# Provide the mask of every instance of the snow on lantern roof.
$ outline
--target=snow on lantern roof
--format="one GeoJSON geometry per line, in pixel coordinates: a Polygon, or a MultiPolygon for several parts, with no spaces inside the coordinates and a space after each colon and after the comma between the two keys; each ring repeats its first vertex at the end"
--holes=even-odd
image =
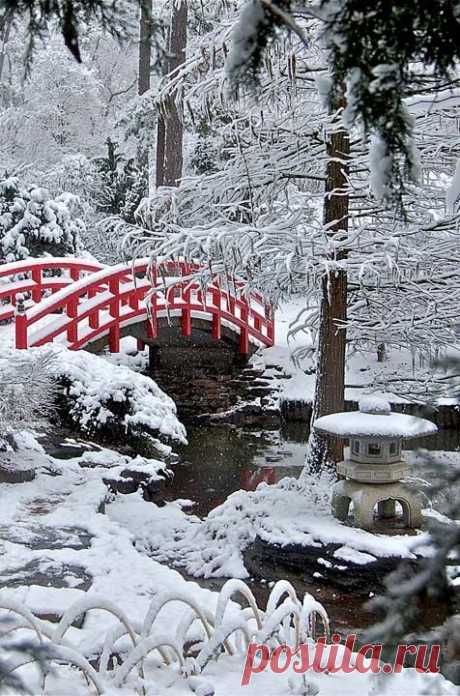
{"type": "Polygon", "coordinates": [[[392,413],[390,405],[387,401],[379,397],[371,395],[363,398],[359,404],[359,411],[336,413],[318,418],[314,423],[314,429],[320,432],[346,438],[351,437],[390,439],[394,438],[403,439],[409,439],[434,434],[437,430],[437,425],[423,418],[399,413],[392,413]]]}
{"type": "Polygon", "coordinates": [[[378,415],[387,415],[391,413],[391,407],[389,402],[381,397],[371,394],[362,397],[359,402],[359,411],[362,413],[368,413],[378,415]]]}

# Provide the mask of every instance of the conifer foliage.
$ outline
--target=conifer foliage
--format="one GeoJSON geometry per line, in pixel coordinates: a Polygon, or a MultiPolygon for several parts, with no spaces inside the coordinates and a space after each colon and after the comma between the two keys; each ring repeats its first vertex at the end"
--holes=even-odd
{"type": "Polygon", "coordinates": [[[93,20],[97,22],[102,29],[119,38],[126,36],[127,30],[127,10],[129,3],[123,0],[3,0],[0,7],[0,30],[4,21],[25,21],[28,27],[29,45],[28,49],[29,55],[35,46],[36,39],[43,39],[46,35],[50,24],[54,23],[58,28],[68,49],[78,62],[82,61],[80,48],[81,36],[84,31],[84,26],[93,20]]]}
{"type": "Polygon", "coordinates": [[[0,178],[0,260],[7,262],[25,259],[29,256],[37,257],[46,254],[57,256],[78,253],[81,249],[80,235],[85,229],[83,221],[77,216],[78,198],[71,194],[65,193],[53,199],[46,189],[33,186],[23,187],[16,177],[0,178]]]}
{"type": "MultiPolygon", "coordinates": [[[[377,133],[382,140],[386,156],[391,160],[391,173],[390,184],[394,190],[403,181],[397,156],[402,154],[405,167],[414,178],[416,174],[416,159],[411,141],[414,124],[403,101],[423,85],[450,86],[459,82],[454,67],[460,59],[460,4],[453,0],[323,0],[318,2],[307,0],[296,5],[290,0],[250,0],[242,8],[234,37],[234,48],[229,65],[229,74],[234,83],[247,82],[250,76],[256,78],[263,69],[267,50],[282,25],[289,30],[301,33],[294,17],[306,16],[316,20],[321,28],[322,37],[329,54],[329,65],[332,76],[330,97],[334,101],[334,92],[347,87],[347,115],[350,123],[362,123],[367,133],[377,133]]],[[[304,34],[304,43],[309,44],[309,34],[304,34]]]]}

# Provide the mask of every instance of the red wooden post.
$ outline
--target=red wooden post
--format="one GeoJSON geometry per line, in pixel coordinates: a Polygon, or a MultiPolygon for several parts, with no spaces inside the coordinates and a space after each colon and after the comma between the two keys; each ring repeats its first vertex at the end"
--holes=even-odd
{"type": "Polygon", "coordinates": [[[119,277],[116,277],[109,280],[109,289],[110,293],[114,296],[114,299],[110,301],[109,312],[112,317],[118,318],[120,314],[120,308],[119,285],[119,277]]]}
{"type": "Polygon", "coordinates": [[[112,353],[120,353],[120,328],[118,323],[114,324],[109,330],[109,351],[112,353]]]}
{"type": "Polygon", "coordinates": [[[152,340],[156,338],[158,334],[157,319],[156,314],[154,314],[152,309],[152,314],[146,322],[146,329],[147,337],[152,340]]]}
{"type": "MultiPolygon", "coordinates": [[[[99,311],[100,310],[96,309],[90,313],[89,318],[89,327],[92,329],[99,329],[99,311]]],[[[88,299],[94,299],[97,294],[97,289],[94,287],[90,287],[88,290],[88,299]]]]}
{"type": "Polygon", "coordinates": [[[242,301],[240,306],[241,308],[241,321],[244,323],[240,329],[240,353],[245,355],[249,353],[249,340],[248,317],[248,306],[246,302],[242,301]]]}
{"type": "Polygon", "coordinates": [[[67,341],[71,343],[78,341],[78,324],[77,320],[78,314],[78,297],[69,300],[67,304],[66,311],[68,317],[73,320],[68,326],[67,331],[67,341]]]}
{"type": "Polygon", "coordinates": [[[219,288],[212,289],[213,303],[217,309],[217,312],[214,312],[212,316],[212,337],[217,340],[221,340],[221,292],[219,288]]]}
{"type": "Polygon", "coordinates": [[[89,326],[90,328],[95,330],[99,328],[99,312],[100,311],[96,310],[89,315],[89,326]]]}
{"type": "Polygon", "coordinates": [[[170,303],[174,304],[176,297],[180,296],[181,291],[179,287],[179,290],[176,285],[175,285],[168,287],[166,291],[166,300],[167,304],[171,304],[170,303]]]}
{"type": "Polygon", "coordinates": [[[143,351],[145,348],[145,344],[143,340],[141,339],[137,339],[137,350],[139,351],[143,351]]]}
{"type": "Polygon", "coordinates": [[[42,271],[40,267],[33,267],[31,275],[33,282],[37,285],[32,290],[32,298],[33,302],[37,303],[41,301],[42,289],[41,290],[42,282],[42,271]]]}
{"type": "Polygon", "coordinates": [[[133,310],[137,311],[139,308],[139,298],[137,292],[137,290],[134,290],[129,296],[129,305],[133,310]]]}
{"type": "Polygon", "coordinates": [[[80,269],[76,267],[71,267],[70,272],[70,274],[72,281],[76,282],[77,281],[80,279],[80,269]]]}
{"type": "Polygon", "coordinates": [[[221,340],[221,316],[219,312],[215,313],[213,313],[212,320],[212,337],[217,340],[221,340]]]}
{"type": "Polygon", "coordinates": [[[146,327],[147,337],[152,340],[157,338],[158,332],[158,320],[157,315],[158,299],[156,289],[158,282],[158,266],[155,262],[150,268],[150,278],[153,289],[150,298],[150,315],[146,323],[146,327]]]}
{"type": "Polygon", "coordinates": [[[183,336],[190,337],[192,332],[192,321],[190,305],[190,296],[191,292],[190,287],[182,288],[182,295],[185,305],[182,309],[182,315],[181,319],[182,333],[183,336]]]}
{"type": "Polygon", "coordinates": [[[109,280],[109,291],[114,296],[109,305],[109,313],[116,321],[109,330],[109,351],[112,353],[120,353],[120,329],[118,320],[120,315],[120,302],[119,289],[120,281],[118,276],[109,280]]]}
{"type": "Polygon", "coordinates": [[[15,317],[15,339],[16,349],[21,350],[27,349],[28,345],[27,326],[27,318],[24,303],[23,296],[19,294],[17,296],[17,307],[15,317]]]}

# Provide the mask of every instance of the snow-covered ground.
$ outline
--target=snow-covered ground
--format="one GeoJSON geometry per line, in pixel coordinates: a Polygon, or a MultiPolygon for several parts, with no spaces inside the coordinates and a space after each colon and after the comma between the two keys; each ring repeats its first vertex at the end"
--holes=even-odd
{"type": "MultiPolygon", "coordinates": [[[[144,553],[138,537],[158,542],[175,539],[187,524],[191,533],[188,540],[203,552],[202,539],[211,540],[210,529],[219,537],[219,520],[227,517],[237,537],[247,533],[248,525],[240,527],[244,505],[247,510],[246,518],[259,518],[259,528],[271,533],[265,505],[273,506],[278,494],[280,504],[283,487],[272,489],[264,485],[244,501],[241,493],[234,494],[208,522],[205,533],[200,532],[200,522],[195,518],[186,523],[182,500],[159,507],[134,494],[107,503],[107,491],[102,479],[108,468],[125,466],[127,458],[109,450],[87,452],[78,458],[62,461],[46,455],[36,438],[24,432],[16,441],[23,453],[33,453],[37,469],[36,480],[21,484],[2,484],[2,504],[0,509],[1,573],[0,604],[29,610],[40,617],[39,629],[52,636],[56,621],[78,601],[83,609],[94,604],[120,610],[139,634],[152,602],[172,599],[155,618],[155,635],[173,639],[188,625],[189,609],[178,599],[182,596],[216,618],[222,610],[222,597],[185,579],[175,571],[144,553]],[[106,511],[101,507],[106,500],[106,511]]],[[[185,679],[176,666],[160,667],[158,658],[146,661],[145,694],[180,696],[194,692],[203,696],[232,696],[236,694],[269,694],[273,696],[310,693],[300,690],[300,678],[291,668],[281,675],[265,672],[253,676],[249,686],[240,686],[246,651],[241,648],[234,656],[223,655],[207,664],[198,679],[185,679]]],[[[67,644],[88,659],[100,654],[109,632],[118,625],[118,618],[100,608],[88,611],[82,627],[71,626],[65,635],[67,644]]],[[[377,680],[376,674],[307,674],[308,680],[324,695],[354,694],[359,690],[367,694],[382,694],[385,683],[377,680]]],[[[455,687],[439,675],[424,676],[408,668],[387,684],[403,696],[421,696],[426,693],[455,694],[455,687]]],[[[90,694],[88,684],[78,671],[62,665],[47,680],[46,694],[56,696],[66,693],[90,694]]],[[[123,688],[115,688],[113,672],[100,676],[106,694],[136,694],[140,684],[134,674],[123,688]]],[[[39,683],[36,670],[29,665],[17,671],[32,686],[39,683]]],[[[394,536],[389,552],[410,553],[410,544],[394,536]]],[[[291,522],[305,504],[305,496],[294,495],[291,522]]],[[[231,602],[226,621],[237,622],[242,614],[237,604],[231,602]]],[[[367,550],[374,553],[380,544],[370,534],[355,532],[367,540],[367,550]]],[[[342,557],[353,552],[348,544],[352,530],[344,529],[342,557]]],[[[324,488],[310,494],[320,509],[324,501],[324,488]]],[[[224,595],[229,599],[239,587],[231,584],[224,595]]],[[[119,650],[129,653],[129,641],[122,639],[119,650]]],[[[194,628],[189,636],[202,641],[203,634],[194,628]]],[[[237,557],[227,569],[238,575],[237,557]]],[[[319,607],[314,599],[306,597],[306,607],[319,607]]],[[[232,543],[232,535],[221,539],[228,544],[232,543]]],[[[322,527],[326,520],[319,518],[316,523],[322,527]]],[[[299,528],[296,533],[305,535],[307,530],[299,528]]],[[[24,630],[16,635],[31,637],[24,630]]]]}
{"type": "MultiPolygon", "coordinates": [[[[280,306],[276,313],[275,345],[271,348],[265,349],[251,359],[254,364],[265,368],[266,374],[275,376],[280,380],[281,388],[279,394],[279,400],[312,402],[314,394],[315,380],[314,368],[308,356],[312,346],[312,337],[308,332],[293,330],[305,303],[299,296],[280,306]],[[285,377],[280,379],[279,367],[283,369],[285,377]]],[[[408,378],[414,375],[422,366],[429,372],[429,362],[423,366],[421,357],[399,348],[387,346],[385,360],[378,363],[376,350],[357,352],[348,356],[346,367],[346,384],[345,399],[359,401],[364,393],[372,393],[388,400],[392,403],[403,403],[409,400],[402,395],[387,389],[382,390],[381,385],[385,382],[392,383],[404,376],[408,378]]],[[[439,403],[457,403],[449,398],[443,398],[439,403]]]]}
{"type": "MultiPolygon", "coordinates": [[[[107,488],[101,479],[109,473],[114,474],[129,463],[129,458],[110,450],[88,452],[76,459],[58,460],[46,455],[38,443],[29,437],[28,445],[33,444],[38,471],[35,480],[21,484],[2,484],[2,504],[0,513],[2,570],[0,576],[3,585],[11,586],[2,590],[2,596],[16,599],[35,612],[44,613],[59,613],[84,594],[83,590],[77,588],[80,573],[91,576],[91,591],[120,604],[136,620],[141,620],[150,597],[161,589],[183,586],[185,582],[179,574],[137,552],[134,547],[132,534],[111,516],[102,513],[101,507],[108,494],[107,488]],[[28,583],[27,564],[33,564],[33,573],[40,571],[49,575],[49,584],[45,586],[28,583]],[[65,569],[62,588],[53,587],[53,576],[61,576],[65,569]],[[46,540],[56,534],[59,538],[47,547],[46,540]],[[41,536],[44,540],[45,548],[35,547],[41,536]],[[71,542],[83,535],[85,540],[83,544],[71,542]],[[18,582],[24,577],[24,584],[18,582]]],[[[100,633],[106,624],[104,617],[90,618],[84,628],[88,649],[100,644],[100,633]]],[[[212,601],[212,594],[193,583],[188,583],[190,592],[203,600],[212,601]]],[[[153,477],[164,468],[163,463],[149,460],[153,477]]],[[[169,620],[175,620],[179,617],[173,613],[169,620]]],[[[165,628],[168,621],[166,613],[165,628]]]]}
{"type": "MultiPolygon", "coordinates": [[[[138,547],[161,562],[169,562],[185,568],[188,573],[196,577],[250,577],[243,560],[243,551],[258,537],[267,542],[283,546],[295,544],[317,548],[329,544],[341,545],[334,554],[338,567],[344,558],[359,564],[371,563],[378,558],[393,557],[410,558],[430,552],[426,547],[427,533],[421,532],[415,536],[376,534],[342,524],[332,516],[330,508],[331,481],[326,475],[320,479],[304,477],[301,481],[294,478],[284,478],[277,485],[260,484],[255,491],[238,491],[228,497],[224,503],[216,508],[203,520],[178,510],[171,515],[169,509],[153,508],[137,494],[120,497],[109,507],[108,514],[119,523],[131,529],[137,540],[138,547]]],[[[424,513],[428,517],[433,514],[428,506],[424,513]]]]}

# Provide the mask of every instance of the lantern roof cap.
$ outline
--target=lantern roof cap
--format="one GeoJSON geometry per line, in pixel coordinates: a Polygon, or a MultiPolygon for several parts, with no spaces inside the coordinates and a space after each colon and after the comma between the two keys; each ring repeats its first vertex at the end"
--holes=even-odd
{"type": "Polygon", "coordinates": [[[313,426],[316,431],[338,437],[349,438],[407,439],[430,435],[437,432],[437,426],[429,420],[422,418],[405,414],[391,412],[390,404],[383,398],[372,395],[363,398],[360,402],[358,411],[336,413],[321,417],[315,420],[313,426]]]}
{"type": "Polygon", "coordinates": [[[360,399],[359,404],[359,411],[362,413],[368,413],[376,415],[389,415],[391,412],[391,406],[389,402],[385,399],[379,396],[373,394],[365,395],[360,399]]]}

